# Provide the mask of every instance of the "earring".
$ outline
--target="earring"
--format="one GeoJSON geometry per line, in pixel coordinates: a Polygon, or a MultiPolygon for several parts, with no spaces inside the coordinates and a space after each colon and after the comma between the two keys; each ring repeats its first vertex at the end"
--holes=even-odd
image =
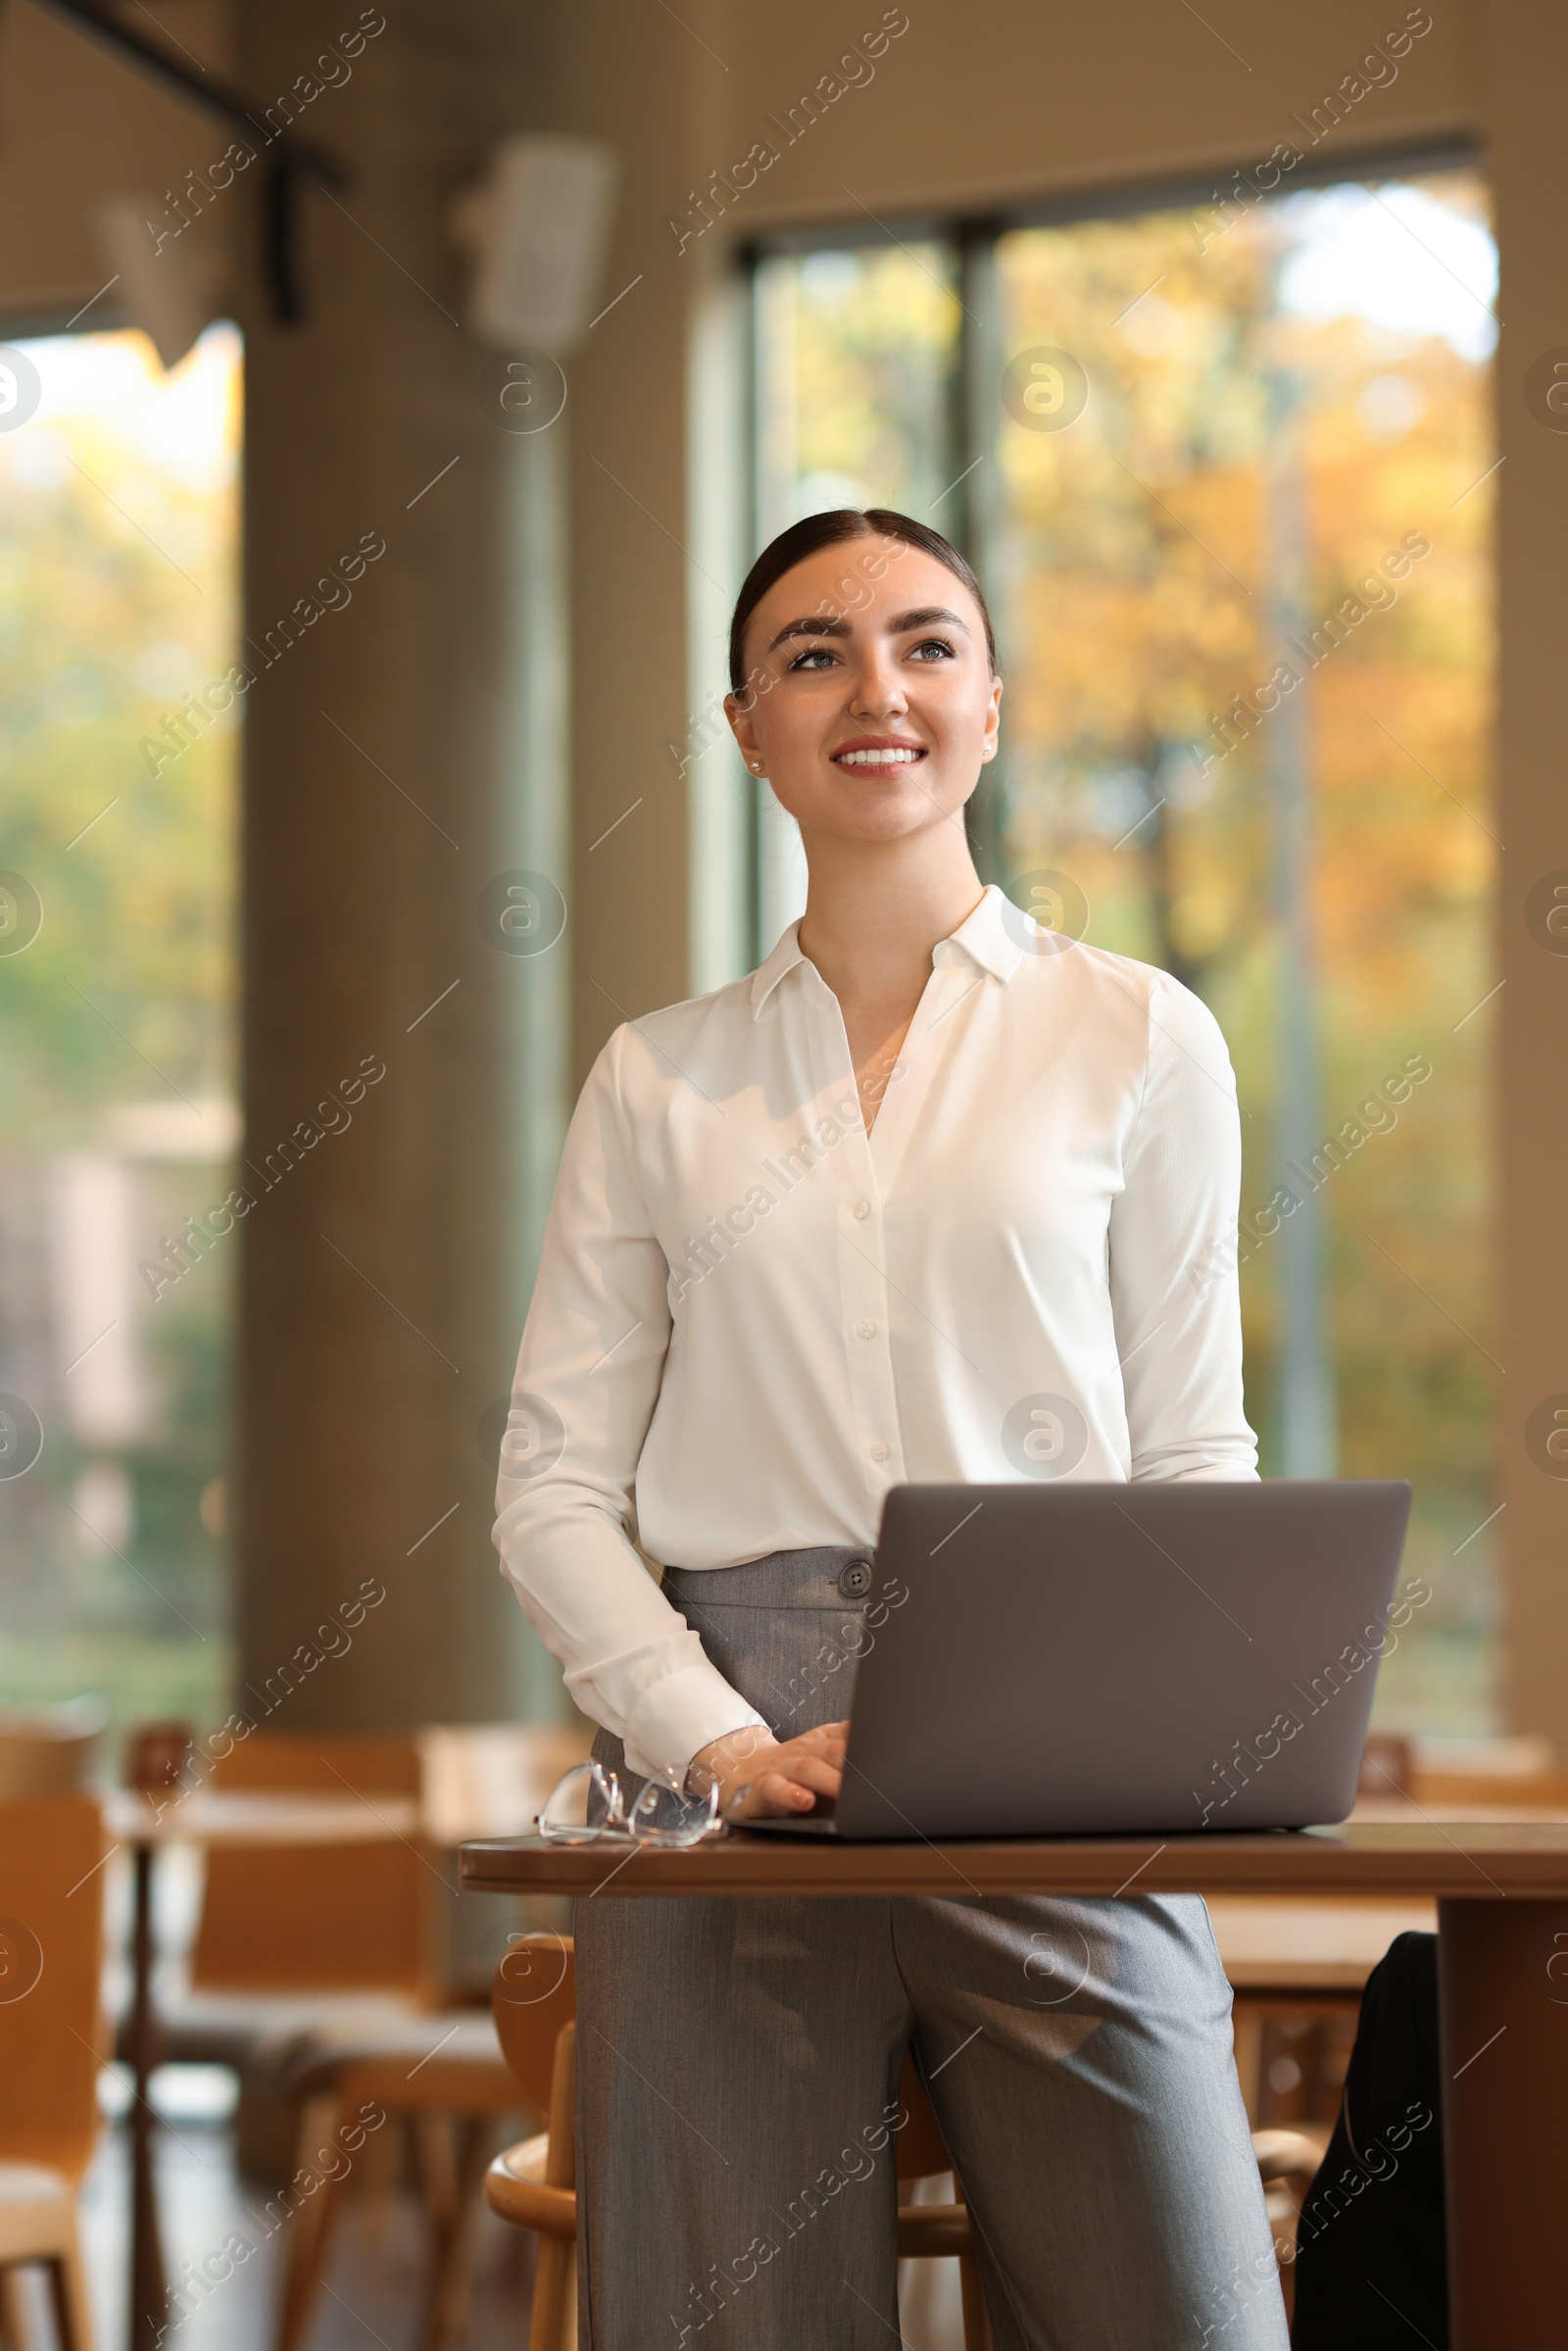
{"type": "Polygon", "coordinates": [[[754,773],[761,774],[761,762],[759,760],[754,760],[750,763],[754,773]]]}

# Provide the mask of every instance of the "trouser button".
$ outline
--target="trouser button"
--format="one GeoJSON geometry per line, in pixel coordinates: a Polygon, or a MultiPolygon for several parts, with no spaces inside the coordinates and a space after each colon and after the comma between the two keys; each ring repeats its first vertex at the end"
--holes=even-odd
{"type": "Polygon", "coordinates": [[[845,1565],[838,1579],[840,1592],[846,1599],[858,1599],[863,1597],[869,1590],[872,1579],[872,1569],[870,1563],[863,1559],[856,1559],[845,1565]]]}

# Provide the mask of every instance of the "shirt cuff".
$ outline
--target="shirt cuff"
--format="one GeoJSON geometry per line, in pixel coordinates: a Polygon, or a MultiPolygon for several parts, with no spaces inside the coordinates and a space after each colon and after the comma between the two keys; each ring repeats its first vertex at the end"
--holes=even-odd
{"type": "Polygon", "coordinates": [[[734,1690],[714,1667],[705,1661],[662,1677],[643,1692],[628,1718],[623,1736],[628,1767],[642,1775],[670,1774],[682,1780],[693,1757],[710,1742],[751,1725],[767,1726],[759,1712],[734,1690]]]}

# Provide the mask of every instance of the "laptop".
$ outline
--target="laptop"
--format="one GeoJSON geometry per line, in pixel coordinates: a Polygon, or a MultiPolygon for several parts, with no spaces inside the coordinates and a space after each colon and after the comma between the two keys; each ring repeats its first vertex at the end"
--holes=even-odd
{"type": "Polygon", "coordinates": [[[887,1494],[855,1683],[844,1783],[836,1802],[805,1816],[746,1824],[751,1832],[872,1839],[1283,1830],[1343,1821],[1352,1806],[1380,1656],[1395,1645],[1410,1606],[1394,1598],[1412,1494],[1399,1481],[1280,1481],[1260,1483],[908,1485],[887,1494]]]}

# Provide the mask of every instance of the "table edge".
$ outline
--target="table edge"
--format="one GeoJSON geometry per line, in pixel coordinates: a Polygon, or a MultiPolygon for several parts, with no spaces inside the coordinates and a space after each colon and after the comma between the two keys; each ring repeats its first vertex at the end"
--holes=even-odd
{"type": "Polygon", "coordinates": [[[681,1851],[591,1847],[550,1848],[528,1838],[473,1840],[460,1848],[463,1890],[615,1896],[710,1895],[714,1897],[809,1896],[824,1898],[1052,1894],[1087,1898],[1180,1893],[1498,1900],[1511,1897],[1568,1901],[1568,1831],[1559,1847],[1466,1850],[1455,1840],[1416,1849],[1348,1840],[1336,1833],[1306,1831],[1290,1837],[1240,1837],[1224,1841],[1168,1840],[1145,1849],[1145,1840],[1086,1840],[1075,1845],[1015,1843],[807,1845],[754,1839],[681,1851]]]}

